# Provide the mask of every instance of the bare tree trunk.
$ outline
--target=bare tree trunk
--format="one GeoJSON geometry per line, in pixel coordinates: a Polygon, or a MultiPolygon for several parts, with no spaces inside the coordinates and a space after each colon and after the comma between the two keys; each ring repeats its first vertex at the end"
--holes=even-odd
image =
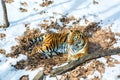
{"type": "Polygon", "coordinates": [[[10,25],[9,24],[7,13],[6,6],[4,0],[1,0],[1,4],[3,9],[3,14],[4,22],[2,26],[0,26],[1,27],[6,28],[10,25]]]}
{"type": "Polygon", "coordinates": [[[115,48],[117,49],[111,49],[101,50],[91,54],[89,54],[75,61],[70,62],[66,65],[61,67],[56,68],[51,71],[51,76],[59,75],[71,70],[80,65],[89,60],[90,60],[102,57],[107,56],[113,55],[120,54],[120,48],[115,48]]]}

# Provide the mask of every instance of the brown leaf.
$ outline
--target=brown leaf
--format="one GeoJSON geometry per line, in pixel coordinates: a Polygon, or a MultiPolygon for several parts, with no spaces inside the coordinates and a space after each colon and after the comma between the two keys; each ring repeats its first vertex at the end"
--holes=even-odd
{"type": "Polygon", "coordinates": [[[6,54],[6,50],[4,49],[0,49],[0,53],[5,55],[6,54]]]}
{"type": "Polygon", "coordinates": [[[23,8],[19,8],[20,11],[23,12],[28,12],[28,10],[23,8]]]}
{"type": "Polygon", "coordinates": [[[0,36],[1,40],[5,39],[6,35],[7,34],[1,33],[0,32],[0,36]]]}
{"type": "Polygon", "coordinates": [[[28,6],[27,2],[21,2],[21,5],[25,7],[28,6]]]}

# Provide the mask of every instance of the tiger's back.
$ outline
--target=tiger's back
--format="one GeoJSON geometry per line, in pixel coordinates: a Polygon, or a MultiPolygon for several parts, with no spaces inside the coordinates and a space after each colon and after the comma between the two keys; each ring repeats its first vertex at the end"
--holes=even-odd
{"type": "Polygon", "coordinates": [[[37,46],[33,48],[31,55],[32,55],[39,52],[40,53],[44,54],[47,58],[49,58],[53,56],[54,55],[56,55],[62,53],[66,53],[67,51],[66,52],[67,48],[67,45],[66,40],[67,42],[67,37],[68,33],[65,34],[61,33],[48,33],[50,34],[46,34],[44,37],[42,46],[37,46]]]}

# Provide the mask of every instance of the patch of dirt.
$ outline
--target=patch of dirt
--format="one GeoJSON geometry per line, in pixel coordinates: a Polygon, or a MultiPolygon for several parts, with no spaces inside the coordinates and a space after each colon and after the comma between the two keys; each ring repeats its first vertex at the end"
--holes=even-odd
{"type": "Polygon", "coordinates": [[[53,3],[54,2],[50,0],[46,0],[42,2],[43,3],[39,5],[42,7],[46,7],[53,3]]]}
{"type": "Polygon", "coordinates": [[[117,64],[120,64],[120,61],[116,60],[116,59],[109,56],[104,57],[107,59],[107,66],[110,67],[114,67],[116,63],[117,64]]]}
{"type": "Polygon", "coordinates": [[[6,50],[4,49],[0,49],[0,53],[5,55],[6,54],[6,50]]]}
{"type": "Polygon", "coordinates": [[[20,4],[25,7],[29,6],[28,5],[27,2],[21,2],[20,4]]]}
{"type": "Polygon", "coordinates": [[[104,49],[110,48],[115,42],[116,44],[116,41],[115,36],[113,32],[109,31],[108,32],[102,29],[99,30],[95,32],[97,33],[93,34],[94,35],[90,38],[89,39],[90,41],[96,43],[100,44],[100,46],[104,49]]]}
{"type": "Polygon", "coordinates": [[[98,4],[100,3],[95,0],[93,0],[93,4],[98,4]]]}
{"type": "MultiPolygon", "coordinates": [[[[71,16],[69,19],[68,17],[63,17],[56,20],[56,21],[52,21],[51,19],[49,22],[48,20],[44,20],[44,23],[41,23],[37,25],[41,27],[44,29],[49,31],[49,29],[53,28],[58,30],[62,30],[65,29],[66,25],[69,24],[70,22],[74,21],[73,24],[75,24],[74,22],[76,22],[75,18],[74,18],[74,16],[71,16]],[[62,26],[59,25],[59,23],[58,23],[59,20],[61,22],[62,26]],[[49,24],[50,23],[50,24],[49,24]]],[[[77,23],[76,24],[77,24],[77,23]]]]}
{"type": "Polygon", "coordinates": [[[6,34],[2,33],[0,33],[0,39],[2,40],[6,38],[6,34]]]}
{"type": "MultiPolygon", "coordinates": [[[[69,78],[69,80],[74,80],[74,77],[75,79],[84,78],[84,79],[87,79],[88,75],[93,75],[95,71],[98,71],[101,75],[100,75],[101,77],[98,77],[99,79],[98,80],[101,80],[101,77],[102,77],[102,73],[104,73],[105,72],[105,65],[101,62],[96,60],[91,60],[92,63],[90,65],[88,65],[89,62],[84,63],[82,66],[79,66],[73,70],[68,73],[68,78],[69,78]]],[[[90,80],[94,80],[94,79],[90,79],[90,80]]],[[[96,78],[95,80],[97,80],[96,78]]],[[[97,77],[94,77],[97,78],[97,77]]]]}
{"type": "Polygon", "coordinates": [[[28,12],[28,10],[24,8],[23,9],[22,7],[18,9],[22,12],[28,12]]]}

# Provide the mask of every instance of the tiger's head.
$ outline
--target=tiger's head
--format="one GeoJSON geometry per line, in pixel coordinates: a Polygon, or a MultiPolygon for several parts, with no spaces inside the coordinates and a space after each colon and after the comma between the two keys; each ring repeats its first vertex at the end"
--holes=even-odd
{"type": "Polygon", "coordinates": [[[83,48],[85,44],[85,39],[84,35],[81,31],[77,30],[70,30],[70,32],[68,36],[68,43],[72,51],[73,50],[75,52],[76,52],[83,48]]]}
{"type": "Polygon", "coordinates": [[[77,30],[70,30],[70,32],[68,36],[68,42],[70,45],[74,45],[76,43],[83,43],[84,41],[84,35],[81,31],[77,30]]]}

